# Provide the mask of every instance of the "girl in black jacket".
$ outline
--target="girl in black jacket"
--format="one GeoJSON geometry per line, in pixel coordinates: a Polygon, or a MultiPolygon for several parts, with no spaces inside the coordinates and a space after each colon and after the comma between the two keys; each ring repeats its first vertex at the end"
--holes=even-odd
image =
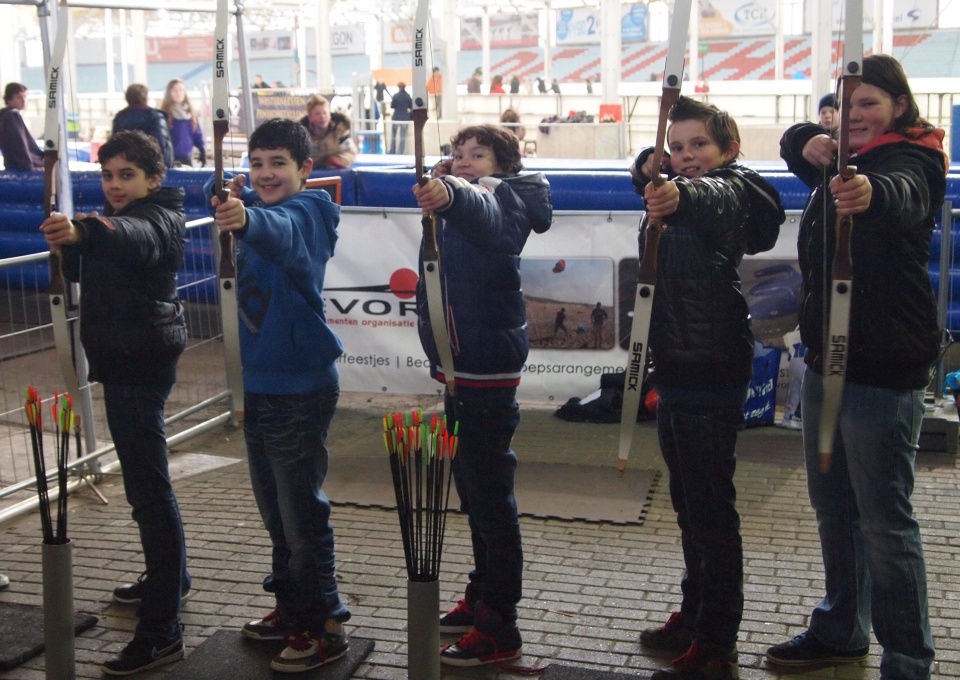
{"type": "Polygon", "coordinates": [[[800,327],[807,366],[802,389],[803,434],[810,501],[816,513],[825,571],[826,595],[810,617],[809,628],[791,640],[769,648],[767,659],[786,666],[857,662],[867,657],[871,624],[882,649],[880,676],[892,680],[924,680],[929,677],[934,651],[929,622],[925,568],[919,528],[909,500],[914,486],[914,461],[924,410],[923,397],[939,347],[936,305],[927,270],[934,221],[944,199],[948,164],[942,149],[943,134],[921,118],[901,65],[889,55],[874,55],[863,59],[863,83],[853,90],[849,113],[849,153],[858,173],[849,181],[835,175],[826,190],[820,185],[822,167],[833,165],[838,143],[818,125],[803,122],[790,128],[781,139],[781,153],[789,168],[814,191],[802,216],[798,245],[803,284],[800,309],[800,327]],[[850,249],[853,276],[845,382],[829,471],[821,473],[818,438],[824,393],[824,272],[831,272],[837,214],[853,216],[850,249]]]}
{"type": "Polygon", "coordinates": [[[663,626],[644,630],[639,638],[643,647],[682,655],[653,674],[653,680],[684,679],[732,680],[738,676],[736,643],[743,609],[743,561],[734,483],[736,433],[743,423],[743,408],[752,372],[753,342],[747,304],[740,290],[738,266],[744,254],[772,249],[785,216],[776,191],[756,173],[735,163],[740,147],[739,131],[732,117],[712,106],[682,96],[670,112],[665,163],[669,179],[657,187],[649,180],[662,169],[652,167],[652,149],[642,152],[631,170],[636,188],[644,197],[646,212],[639,237],[642,251],[650,218],[665,223],[658,250],[658,268],[649,339],[654,368],[652,380],[658,391],[657,424],[661,450],[670,474],[670,491],[681,535],[686,572],[681,582],[682,606],[663,626]]]}

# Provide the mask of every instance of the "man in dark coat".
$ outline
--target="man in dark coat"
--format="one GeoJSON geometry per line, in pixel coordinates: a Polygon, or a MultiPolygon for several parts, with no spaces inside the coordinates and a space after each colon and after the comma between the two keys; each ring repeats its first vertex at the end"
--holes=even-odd
{"type": "Polygon", "coordinates": [[[165,165],[168,169],[173,167],[173,146],[166,115],[163,111],[150,107],[147,102],[149,93],[147,87],[141,84],[132,84],[126,89],[125,96],[128,107],[118,112],[114,117],[112,131],[114,133],[124,130],[139,130],[153,137],[158,143],[162,152],[165,165]]]}
{"type": "Polygon", "coordinates": [[[0,112],[0,152],[3,156],[6,170],[26,171],[43,169],[43,155],[36,141],[27,128],[21,113],[27,103],[27,87],[20,83],[12,82],[7,84],[4,94],[5,107],[0,112]]]}

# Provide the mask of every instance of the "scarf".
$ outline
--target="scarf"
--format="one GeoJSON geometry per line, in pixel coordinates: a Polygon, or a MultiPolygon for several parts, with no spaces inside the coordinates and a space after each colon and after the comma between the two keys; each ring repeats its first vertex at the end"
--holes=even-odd
{"type": "Polygon", "coordinates": [[[865,153],[870,150],[886,144],[905,142],[940,151],[944,160],[944,174],[948,174],[950,162],[949,157],[944,150],[942,144],[945,134],[943,129],[937,128],[926,130],[920,126],[909,130],[911,137],[899,132],[890,131],[879,136],[858,149],[852,157],[865,153]]]}

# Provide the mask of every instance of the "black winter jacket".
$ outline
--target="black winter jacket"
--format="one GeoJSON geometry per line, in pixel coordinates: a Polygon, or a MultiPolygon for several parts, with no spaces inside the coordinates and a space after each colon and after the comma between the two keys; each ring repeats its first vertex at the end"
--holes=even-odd
{"type": "MultiPolygon", "coordinates": [[[[777,191],[755,172],[732,161],[695,179],[670,174],[669,178],[677,183],[681,198],[677,211],[665,220],[667,227],[661,236],[658,253],[658,268],[649,340],[650,351],[654,367],[653,382],[656,386],[702,390],[721,390],[746,386],[752,374],[753,341],[748,308],[741,291],[738,267],[745,253],[755,254],[773,248],[785,215],[777,191]]],[[[645,214],[639,230],[640,256],[642,261],[647,223],[645,214]]],[[[635,188],[641,195],[649,180],[638,172],[634,180],[635,188]]],[[[635,167],[640,168],[653,149],[645,149],[638,157],[635,167]]]]}
{"type": "Polygon", "coordinates": [[[113,133],[125,130],[139,130],[153,137],[158,143],[162,152],[165,165],[170,170],[173,166],[174,158],[172,140],[166,115],[163,111],[146,106],[128,106],[117,113],[114,118],[112,128],[113,133]]]}
{"type": "Polygon", "coordinates": [[[74,222],[84,235],[79,244],[63,247],[63,274],[68,280],[81,283],[80,318],[81,340],[90,365],[89,379],[106,383],[133,384],[174,384],[176,363],[186,344],[187,335],[183,309],[176,291],[177,273],[183,262],[183,243],[185,232],[182,189],[162,187],[146,197],[133,202],[115,214],[107,204],[104,216],[91,216],[74,222]]]}
{"type": "MultiPolygon", "coordinates": [[[[508,387],[518,385],[529,347],[525,303],[520,280],[520,254],[531,231],[545,233],[552,221],[552,207],[549,184],[540,172],[530,174],[484,177],[473,183],[449,175],[443,178],[452,196],[452,203],[438,214],[438,242],[441,260],[440,269],[457,382],[461,385],[476,387],[508,387]]],[[[421,243],[420,278],[417,285],[418,328],[422,345],[432,365],[431,373],[440,380],[440,362],[432,332],[425,291],[423,267],[423,247],[421,243]]]]}
{"type": "MultiPolygon", "coordinates": [[[[939,333],[936,317],[936,303],[927,269],[935,215],[942,206],[946,188],[944,156],[942,152],[904,140],[878,146],[849,159],[859,173],[867,176],[872,186],[871,205],[866,212],[854,216],[851,243],[853,290],[851,301],[849,349],[846,379],[856,384],[893,389],[919,389],[929,384],[929,369],[939,352],[939,333]]],[[[803,281],[800,308],[800,329],[803,343],[807,346],[805,361],[818,375],[823,373],[823,351],[824,267],[832,268],[836,215],[833,201],[827,198],[827,262],[823,255],[823,205],[822,170],[807,163],[801,153],[807,141],[824,130],[810,122],[791,126],[781,139],[781,154],[789,169],[813,190],[801,219],[798,248],[803,281]]]]}

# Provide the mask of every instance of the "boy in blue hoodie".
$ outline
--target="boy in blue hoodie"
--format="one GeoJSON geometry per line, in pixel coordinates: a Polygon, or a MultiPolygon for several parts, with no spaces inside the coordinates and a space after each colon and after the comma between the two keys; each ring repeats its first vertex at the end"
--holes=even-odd
{"type": "MultiPolygon", "coordinates": [[[[518,174],[522,168],[516,135],[493,125],[467,126],[452,138],[453,158],[436,166],[434,179],[413,188],[420,207],[440,216],[437,233],[446,314],[453,357],[456,394],[445,393],[445,410],[449,422],[459,421],[459,449],[453,461],[453,475],[463,511],[468,515],[475,562],[464,598],[439,621],[442,633],[466,633],[458,642],[442,649],[441,661],[447,665],[472,666],[514,659],[521,655],[522,640],[517,625],[517,604],[521,597],[523,559],[514,485],[517,458],[510,444],[520,418],[516,392],[528,351],[528,333],[519,267],[520,255],[530,231],[545,232],[553,221],[550,187],[541,173],[518,174]]],[[[445,381],[428,314],[421,249],[417,302],[421,343],[431,362],[431,372],[441,382],[445,381]]]]}
{"type": "Polygon", "coordinates": [[[232,232],[238,243],[237,256],[245,412],[244,429],[253,492],[272,543],[272,570],[263,587],[276,595],[276,608],[261,619],[244,624],[242,635],[255,640],[287,640],[288,646],[270,662],[271,669],[283,672],[306,672],[343,656],[349,648],[342,624],[351,617],[339,596],[335,575],[334,535],[330,522],[330,504],[321,489],[329,463],[325,441],[339,398],[339,374],[335,363],[343,350],[340,340],[326,323],[322,293],[326,263],[333,254],[338,235],[339,207],[322,191],[302,191],[312,169],[309,134],[295,121],[272,118],[255,130],[249,141],[251,191],[241,174],[229,182],[231,196],[222,203],[214,196],[215,220],[220,232],[232,232]]]}

